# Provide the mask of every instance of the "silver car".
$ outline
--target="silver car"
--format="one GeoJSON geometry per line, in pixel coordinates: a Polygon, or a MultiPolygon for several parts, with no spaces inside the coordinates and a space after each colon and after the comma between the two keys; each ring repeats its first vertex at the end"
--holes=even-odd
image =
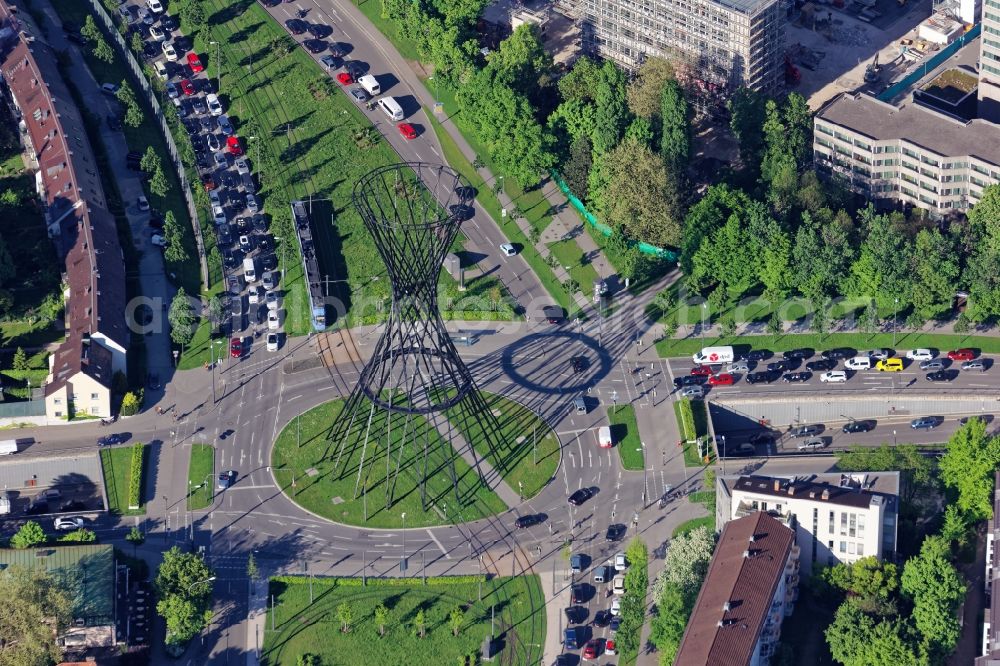
{"type": "Polygon", "coordinates": [[[944,361],[938,360],[929,360],[921,362],[919,366],[921,370],[930,371],[934,371],[944,369],[945,365],[944,361]]]}
{"type": "Polygon", "coordinates": [[[811,451],[824,448],[827,444],[826,439],[819,437],[814,437],[806,440],[797,446],[799,451],[811,451]]]}
{"type": "Polygon", "coordinates": [[[681,392],[681,397],[692,398],[703,398],[705,394],[705,391],[703,387],[699,385],[692,385],[684,388],[681,392]]]}
{"type": "Polygon", "coordinates": [[[744,373],[749,372],[750,368],[749,366],[749,362],[745,360],[740,360],[729,364],[726,372],[733,373],[739,372],[744,373]]]}

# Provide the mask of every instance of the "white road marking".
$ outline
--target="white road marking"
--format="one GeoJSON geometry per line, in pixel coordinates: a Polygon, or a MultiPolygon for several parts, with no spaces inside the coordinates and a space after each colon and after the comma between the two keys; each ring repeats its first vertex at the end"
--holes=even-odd
{"type": "Polygon", "coordinates": [[[429,536],[439,548],[446,559],[452,559],[452,557],[432,531],[428,529],[427,532],[429,536]]]}

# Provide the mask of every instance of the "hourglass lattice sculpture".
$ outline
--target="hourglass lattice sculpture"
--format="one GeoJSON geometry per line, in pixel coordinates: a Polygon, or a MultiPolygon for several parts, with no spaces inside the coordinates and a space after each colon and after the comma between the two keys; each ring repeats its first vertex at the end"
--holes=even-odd
{"type": "Polygon", "coordinates": [[[446,166],[422,163],[386,165],[365,175],[354,187],[353,200],[385,263],[392,288],[392,303],[383,331],[360,377],[331,430],[330,441],[338,448],[334,467],[341,475],[355,474],[354,500],[363,495],[368,520],[368,495],[384,490],[386,510],[393,504],[401,474],[419,491],[423,508],[440,503],[442,492],[428,498],[427,481],[432,475],[448,473],[459,508],[472,500],[477,488],[484,480],[473,443],[486,445],[489,451],[499,450],[499,425],[454,346],[438,310],[437,287],[439,273],[470,203],[472,190],[459,174],[446,166]],[[463,479],[457,474],[455,456],[462,455],[474,465],[477,477],[463,479]]]}

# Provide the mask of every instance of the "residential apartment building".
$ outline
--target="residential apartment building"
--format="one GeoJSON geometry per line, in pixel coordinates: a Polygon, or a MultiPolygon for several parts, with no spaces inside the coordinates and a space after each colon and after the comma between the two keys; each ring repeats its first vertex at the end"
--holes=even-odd
{"type": "Polygon", "coordinates": [[[706,664],[717,666],[758,666],[767,664],[779,641],[782,619],[792,614],[798,594],[799,570],[799,552],[793,531],[765,512],[758,511],[728,523],[724,527],[674,661],[675,666],[706,664]]]}
{"type": "Polygon", "coordinates": [[[994,622],[993,617],[1000,618],[1000,594],[994,594],[994,583],[1000,575],[1000,516],[1000,472],[995,472],[994,503],[994,512],[988,523],[986,546],[985,571],[984,581],[986,597],[986,604],[984,610],[981,655],[976,658],[974,666],[1000,666],[1000,621],[994,622]]]}
{"type": "Polygon", "coordinates": [[[36,168],[35,181],[49,234],[65,262],[63,279],[65,286],[65,340],[49,358],[50,370],[45,387],[46,416],[56,419],[68,417],[73,410],[104,417],[111,416],[112,379],[116,371],[125,372],[129,333],[127,328],[124,260],[114,219],[107,206],[95,158],[86,134],[83,120],[57,68],[56,53],[36,35],[33,25],[22,20],[4,0],[0,0],[0,74],[5,102],[11,106],[18,119],[21,139],[36,168]]]}
{"type": "Polygon", "coordinates": [[[814,121],[814,162],[821,173],[836,177],[854,191],[876,202],[905,204],[926,209],[937,217],[952,211],[964,212],[979,202],[984,187],[1000,182],[1000,125],[980,119],[965,121],[910,101],[897,108],[868,95],[843,93],[818,111],[814,121]]]}
{"type": "Polygon", "coordinates": [[[794,530],[796,543],[801,550],[801,566],[804,573],[811,574],[816,566],[850,563],[865,557],[894,560],[897,548],[899,472],[878,472],[865,474],[829,474],[787,478],[763,476],[725,476],[717,481],[716,525],[721,525],[759,511],[766,512],[794,530]]]}
{"type": "Polygon", "coordinates": [[[981,21],[982,27],[978,96],[979,102],[978,112],[980,117],[994,123],[1000,123],[1000,0],[983,0],[983,8],[981,21]]]}
{"type": "Polygon", "coordinates": [[[697,77],[707,82],[731,87],[746,86],[755,90],[776,91],[782,86],[784,73],[784,30],[789,4],[786,0],[561,0],[560,7],[580,20],[583,46],[587,52],[613,60],[630,69],[637,67],[646,57],[655,56],[689,61],[697,77]]]}

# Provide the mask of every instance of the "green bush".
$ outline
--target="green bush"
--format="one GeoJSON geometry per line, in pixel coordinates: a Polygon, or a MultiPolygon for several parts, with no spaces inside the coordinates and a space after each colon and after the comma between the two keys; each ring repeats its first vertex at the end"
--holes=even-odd
{"type": "Polygon", "coordinates": [[[132,447],[132,452],[129,481],[128,504],[128,509],[138,509],[141,504],[142,480],[145,445],[138,442],[132,447]]]}
{"type": "Polygon", "coordinates": [[[692,403],[691,399],[684,399],[677,402],[677,409],[680,432],[683,440],[687,441],[696,439],[696,431],[692,403]]]}
{"type": "MultiPolygon", "coordinates": [[[[305,584],[336,586],[360,586],[364,583],[362,578],[354,577],[313,577],[298,575],[273,576],[270,581],[292,585],[305,584]]],[[[430,576],[426,578],[426,585],[430,586],[441,585],[454,585],[484,582],[488,581],[488,575],[461,575],[459,576],[430,576]]],[[[423,579],[419,577],[366,577],[365,584],[369,586],[410,586],[423,584],[423,579]]]]}
{"type": "Polygon", "coordinates": [[[85,528],[81,528],[68,533],[58,538],[58,542],[77,543],[89,543],[96,542],[97,538],[95,533],[91,530],[85,528]]]}

